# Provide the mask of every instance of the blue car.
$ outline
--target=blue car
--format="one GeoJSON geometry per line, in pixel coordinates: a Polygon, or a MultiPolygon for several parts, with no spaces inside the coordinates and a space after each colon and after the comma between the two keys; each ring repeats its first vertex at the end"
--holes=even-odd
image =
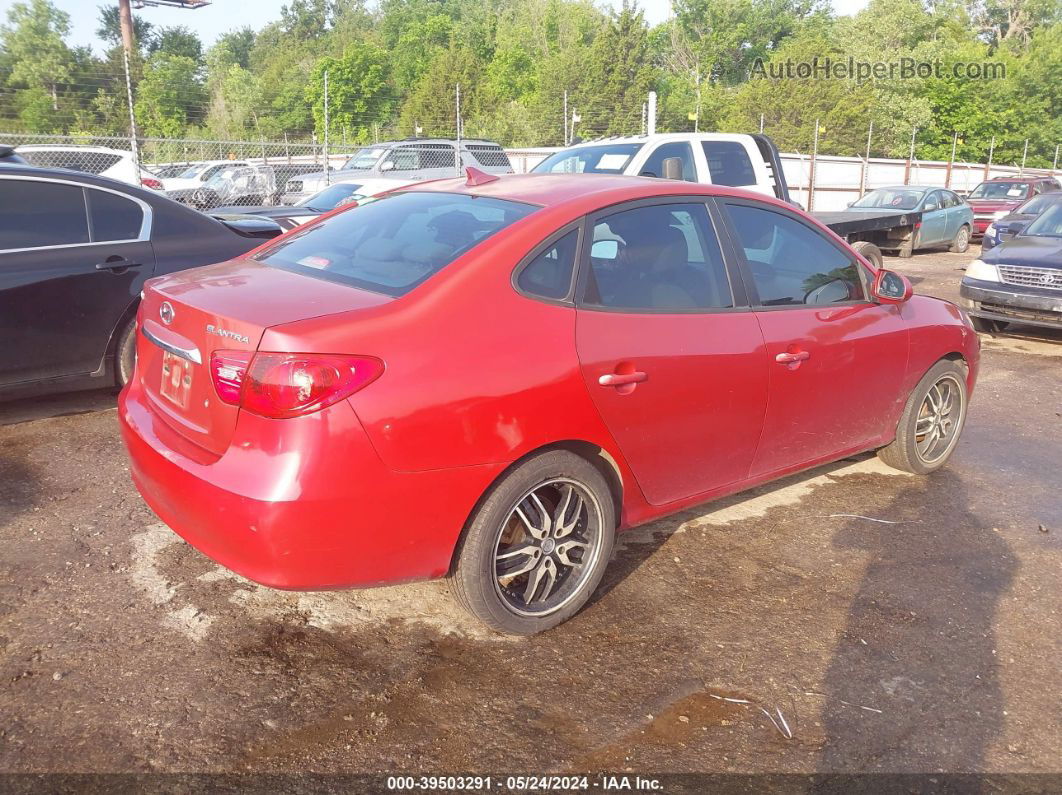
{"type": "Polygon", "coordinates": [[[965,308],[977,330],[992,333],[1001,331],[1011,322],[1051,328],[1062,328],[1062,202],[1054,202],[1018,233],[969,264],[960,286],[960,304],[965,308]]]}
{"type": "MultiPolygon", "coordinates": [[[[849,206],[849,210],[863,212],[876,210],[889,211],[921,211],[922,219],[916,230],[911,250],[938,247],[948,247],[952,252],[961,253],[967,251],[972,236],[974,212],[968,203],[951,190],[926,186],[905,185],[879,188],[868,193],[849,206]]],[[[900,248],[899,256],[910,256],[910,252],[900,248]]]]}
{"type": "Polygon", "coordinates": [[[1008,215],[995,220],[986,228],[982,241],[982,252],[987,251],[1019,233],[1042,212],[1053,204],[1062,202],[1062,191],[1056,191],[1037,195],[1027,201],[1008,215]]]}

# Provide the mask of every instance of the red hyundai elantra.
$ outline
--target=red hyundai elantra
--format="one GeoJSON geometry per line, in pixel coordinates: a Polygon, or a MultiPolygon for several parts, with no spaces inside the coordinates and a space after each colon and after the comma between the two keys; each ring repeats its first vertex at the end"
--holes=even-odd
{"type": "Polygon", "coordinates": [[[465,607],[496,630],[525,634],[556,626],[580,609],[603,577],[616,531],[799,470],[873,448],[893,467],[926,474],[947,461],[961,432],[978,365],[979,341],[964,316],[952,303],[913,294],[906,278],[874,269],[833,233],[793,206],[758,195],[702,184],[600,175],[531,175],[490,178],[473,173],[468,179],[421,184],[297,229],[238,260],[149,281],[141,308],[137,372],[120,399],[120,417],[137,487],[162,519],[203,553],[250,579],[281,589],[323,589],[363,586],[450,575],[465,607]]]}

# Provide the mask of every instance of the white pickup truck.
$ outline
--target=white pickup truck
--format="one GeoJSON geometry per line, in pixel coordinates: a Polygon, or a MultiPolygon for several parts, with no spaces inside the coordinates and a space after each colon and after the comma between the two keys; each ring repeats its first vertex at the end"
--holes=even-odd
{"type": "MultiPolygon", "coordinates": [[[[536,173],[601,173],[674,179],[733,187],[760,193],[796,204],[790,197],[777,147],[769,137],[761,134],[715,133],[670,133],[640,136],[607,138],[578,144],[550,155],[531,170],[536,173]]],[[[913,233],[921,222],[921,212],[825,212],[812,214],[850,243],[856,250],[878,267],[882,264],[881,248],[903,250],[912,245],[913,233]]]]}

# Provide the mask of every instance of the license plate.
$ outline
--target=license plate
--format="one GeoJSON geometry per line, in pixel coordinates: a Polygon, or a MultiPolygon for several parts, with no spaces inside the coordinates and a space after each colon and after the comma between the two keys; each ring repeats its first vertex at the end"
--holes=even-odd
{"type": "Polygon", "coordinates": [[[184,410],[188,407],[193,376],[192,363],[169,352],[163,352],[162,369],[160,391],[161,395],[184,410]]]}

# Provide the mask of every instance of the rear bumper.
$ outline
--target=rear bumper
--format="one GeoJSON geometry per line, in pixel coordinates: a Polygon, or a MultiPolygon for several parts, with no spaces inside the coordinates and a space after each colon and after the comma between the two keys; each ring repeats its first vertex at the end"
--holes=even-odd
{"type": "Polygon", "coordinates": [[[960,305],[971,315],[983,318],[1008,322],[1015,322],[1050,328],[1062,328],[1062,291],[1037,291],[991,282],[963,278],[960,288],[960,305]]]}
{"type": "Polygon", "coordinates": [[[119,422],[130,459],[132,477],[143,498],[161,519],[191,545],[225,567],[263,585],[284,589],[313,590],[376,585],[441,576],[447,572],[459,534],[474,504],[504,464],[414,473],[397,473],[386,468],[376,454],[349,404],[344,401],[313,415],[293,420],[270,420],[241,412],[231,445],[219,459],[197,454],[151,410],[135,379],[119,398],[119,422]]]}
{"type": "Polygon", "coordinates": [[[981,218],[975,218],[973,222],[973,237],[982,237],[987,227],[993,223],[995,219],[993,218],[979,219],[981,218]]]}

